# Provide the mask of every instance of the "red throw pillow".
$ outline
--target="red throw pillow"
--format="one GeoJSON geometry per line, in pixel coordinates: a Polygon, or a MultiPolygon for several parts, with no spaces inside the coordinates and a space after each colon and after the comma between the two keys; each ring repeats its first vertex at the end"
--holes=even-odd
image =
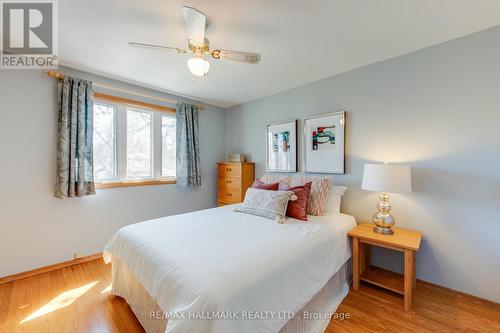
{"type": "Polygon", "coordinates": [[[284,183],[279,182],[279,190],[288,191],[292,191],[297,196],[297,200],[293,201],[289,201],[286,213],[286,217],[287,216],[298,219],[303,221],[307,221],[307,207],[309,195],[310,189],[311,191],[312,182],[309,182],[303,185],[292,187],[284,183]]]}
{"type": "Polygon", "coordinates": [[[277,191],[278,189],[279,183],[277,183],[267,184],[258,179],[256,180],[255,180],[252,186],[252,188],[254,188],[266,190],[270,190],[277,191]]]}

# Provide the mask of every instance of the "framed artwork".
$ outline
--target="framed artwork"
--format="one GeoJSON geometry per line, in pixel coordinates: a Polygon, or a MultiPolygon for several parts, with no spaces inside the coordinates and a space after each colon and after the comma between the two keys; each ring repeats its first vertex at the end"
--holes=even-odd
{"type": "Polygon", "coordinates": [[[266,137],[267,144],[266,153],[266,170],[269,172],[297,172],[297,121],[295,120],[285,122],[270,124],[266,126],[267,130],[266,137]]]}
{"type": "Polygon", "coordinates": [[[304,119],[304,171],[314,173],[327,173],[344,174],[345,126],[345,111],[316,116],[304,119]]]}

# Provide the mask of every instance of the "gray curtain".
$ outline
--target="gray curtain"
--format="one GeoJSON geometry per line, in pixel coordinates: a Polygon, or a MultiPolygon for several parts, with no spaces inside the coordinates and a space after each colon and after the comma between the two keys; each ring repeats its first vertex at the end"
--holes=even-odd
{"type": "Polygon", "coordinates": [[[177,186],[186,187],[194,187],[201,186],[200,154],[199,147],[198,106],[182,103],[177,103],[176,118],[176,182],[177,186]]]}
{"type": "Polygon", "coordinates": [[[63,81],[59,82],[58,89],[58,124],[57,159],[57,171],[55,197],[59,198],[76,197],[95,194],[93,174],[93,91],[91,82],[66,76],[63,81]]]}

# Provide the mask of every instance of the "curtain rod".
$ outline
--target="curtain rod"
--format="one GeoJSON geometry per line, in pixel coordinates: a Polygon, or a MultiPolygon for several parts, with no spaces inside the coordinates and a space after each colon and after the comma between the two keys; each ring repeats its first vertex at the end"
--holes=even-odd
{"type": "MultiPolygon", "coordinates": [[[[114,91],[137,96],[154,100],[168,103],[172,104],[176,104],[178,100],[159,97],[138,93],[133,91],[116,88],[108,85],[102,84],[98,82],[93,82],[93,85],[100,88],[112,90],[114,91]]],[[[58,80],[63,80],[65,76],[63,73],[52,71],[43,71],[50,77],[52,77],[58,80]]],[[[195,104],[197,105],[199,111],[204,109],[203,105],[199,104],[195,104]]]]}

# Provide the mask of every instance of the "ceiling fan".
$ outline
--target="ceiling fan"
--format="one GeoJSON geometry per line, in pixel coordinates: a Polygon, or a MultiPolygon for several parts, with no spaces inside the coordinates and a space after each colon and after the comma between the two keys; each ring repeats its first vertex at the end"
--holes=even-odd
{"type": "Polygon", "coordinates": [[[209,70],[210,64],[206,59],[207,56],[217,60],[229,60],[252,64],[258,64],[261,59],[261,54],[255,53],[218,49],[210,50],[209,40],[205,36],[205,32],[207,24],[206,15],[192,7],[182,6],[184,20],[188,34],[188,50],[174,47],[164,46],[133,42],[128,43],[130,46],[160,50],[171,51],[181,54],[192,54],[192,56],[187,62],[188,68],[193,75],[199,77],[207,75],[209,70]]]}

